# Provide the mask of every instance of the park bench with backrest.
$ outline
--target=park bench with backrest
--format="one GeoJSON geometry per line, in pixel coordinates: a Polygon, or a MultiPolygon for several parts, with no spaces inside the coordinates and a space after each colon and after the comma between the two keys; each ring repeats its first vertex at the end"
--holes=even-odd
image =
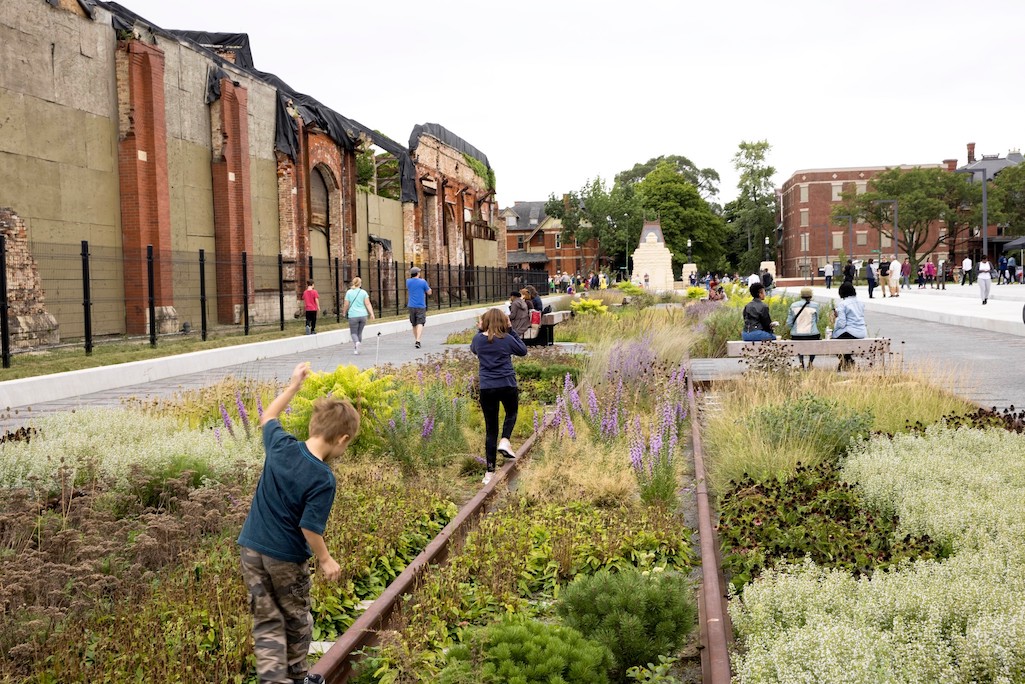
{"type": "Polygon", "coordinates": [[[779,339],[768,341],[751,342],[739,341],[727,341],[727,357],[741,357],[755,352],[759,345],[775,345],[788,354],[809,356],[813,355],[820,356],[849,354],[885,365],[890,352],[890,340],[886,338],[867,338],[863,339],[841,339],[801,340],[779,339]]]}

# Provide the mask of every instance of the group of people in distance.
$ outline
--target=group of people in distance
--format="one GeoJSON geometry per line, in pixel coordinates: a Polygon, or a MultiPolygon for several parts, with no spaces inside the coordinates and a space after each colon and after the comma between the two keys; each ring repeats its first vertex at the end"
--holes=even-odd
{"type": "MultiPolygon", "coordinates": [[[[863,339],[867,337],[867,329],[864,316],[864,304],[857,299],[854,284],[846,280],[839,288],[840,299],[828,313],[828,320],[833,329],[827,328],[827,335],[832,339],[863,339]]],[[[765,301],[766,291],[761,282],[750,284],[752,299],[743,309],[743,325],[742,340],[747,341],[777,340],[775,329],[780,323],[771,319],[769,308],[765,301]]],[[[787,321],[791,331],[791,340],[817,340],[822,338],[819,329],[820,303],[813,301],[813,288],[805,287],[800,290],[801,298],[789,306],[787,321]]],[[[840,371],[854,366],[853,355],[845,354],[840,364],[840,371]]],[[[803,355],[798,355],[801,368],[812,368],[816,356],[810,356],[806,367],[803,355]]]]}

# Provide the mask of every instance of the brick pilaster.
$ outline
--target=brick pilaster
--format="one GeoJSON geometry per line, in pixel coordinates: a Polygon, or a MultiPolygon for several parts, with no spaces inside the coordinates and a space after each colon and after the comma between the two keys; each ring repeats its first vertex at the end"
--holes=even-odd
{"type": "Polygon", "coordinates": [[[156,258],[154,292],[157,307],[173,307],[170,204],[169,195],[164,84],[164,56],[159,47],[132,40],[120,45],[117,54],[117,69],[120,131],[118,155],[127,332],[132,333],[146,332],[148,287],[147,280],[146,246],[153,245],[156,258]]]}
{"type": "Polygon", "coordinates": [[[213,138],[213,153],[211,165],[214,217],[215,248],[216,252],[217,314],[219,324],[232,324],[235,319],[235,307],[241,305],[245,296],[252,300],[254,271],[250,175],[250,150],[248,136],[248,94],[245,88],[237,87],[228,79],[221,79],[221,97],[211,108],[211,122],[213,138]],[[243,283],[241,257],[243,250],[249,257],[248,282],[243,283]]]}

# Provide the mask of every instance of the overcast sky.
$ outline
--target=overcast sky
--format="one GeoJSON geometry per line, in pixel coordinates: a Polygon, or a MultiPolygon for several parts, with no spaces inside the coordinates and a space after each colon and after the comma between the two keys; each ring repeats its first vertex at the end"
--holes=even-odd
{"type": "Polygon", "coordinates": [[[485,152],[496,172],[500,206],[577,189],[596,174],[610,180],[616,173],[658,155],[678,154],[721,173],[720,202],[737,196],[732,157],[740,140],[769,140],[777,187],[798,169],[853,166],[938,163],[946,158],[966,159],[966,142],[977,142],[977,154],[1001,154],[1025,145],[1025,51],[1021,46],[1025,7],[1021,0],[848,0],[752,0],[668,1],[462,0],[414,1],[120,0],[126,7],[163,28],[249,33],[255,64],[343,114],[405,144],[415,123],[439,123],[485,152]]]}

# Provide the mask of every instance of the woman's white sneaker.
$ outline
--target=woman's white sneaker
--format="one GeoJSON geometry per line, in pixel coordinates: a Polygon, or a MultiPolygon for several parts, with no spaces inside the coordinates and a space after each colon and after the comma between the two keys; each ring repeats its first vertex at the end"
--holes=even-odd
{"type": "Polygon", "coordinates": [[[502,437],[496,450],[508,459],[515,459],[516,456],[509,440],[502,437]]]}
{"type": "Polygon", "coordinates": [[[482,480],[482,484],[486,485],[489,484],[493,477],[494,473],[490,472],[486,472],[482,480]]]}

